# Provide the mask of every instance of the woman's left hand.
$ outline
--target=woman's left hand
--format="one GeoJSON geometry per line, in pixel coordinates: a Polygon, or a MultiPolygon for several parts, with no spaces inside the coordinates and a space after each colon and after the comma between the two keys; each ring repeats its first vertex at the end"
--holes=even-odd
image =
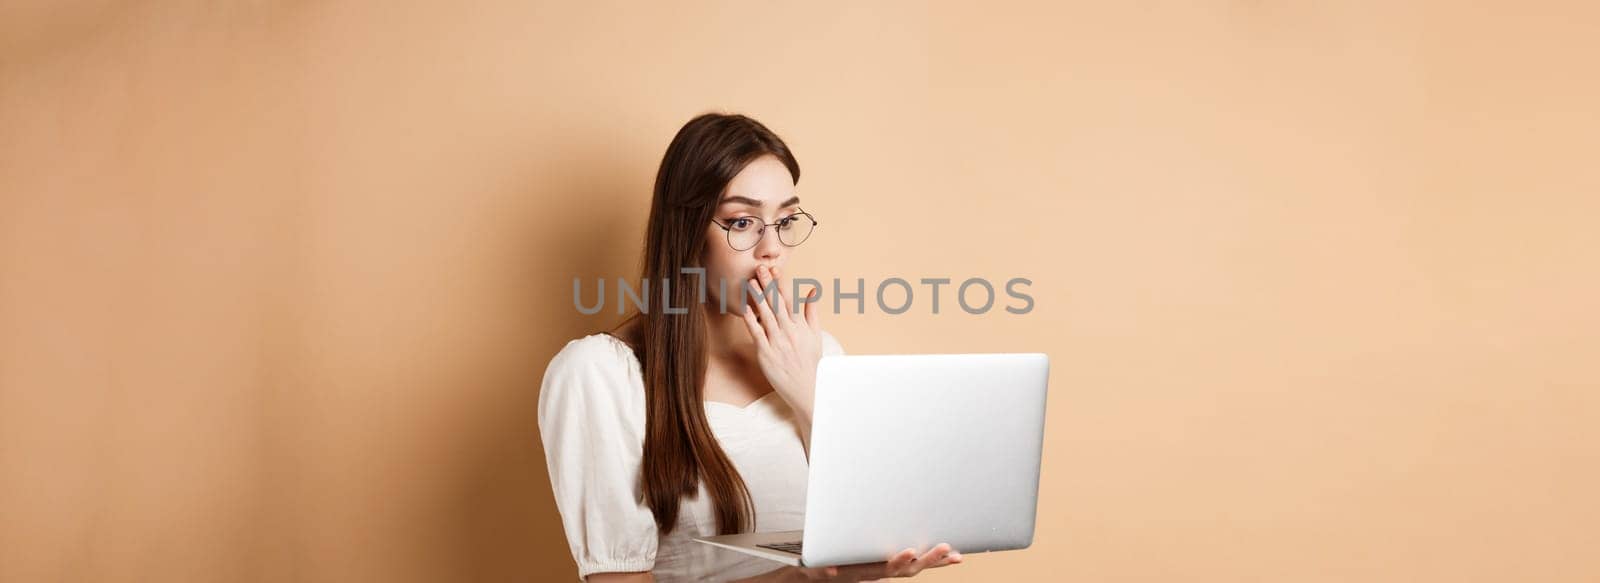
{"type": "Polygon", "coordinates": [[[874,581],[886,578],[914,577],[926,569],[945,567],[963,562],[962,556],[947,544],[942,542],[919,557],[914,549],[907,549],[898,553],[885,562],[831,567],[809,568],[795,568],[799,576],[795,580],[812,581],[834,581],[841,582],[874,581]]]}
{"type": "Polygon", "coordinates": [[[751,288],[750,303],[744,313],[744,319],[756,346],[759,367],[768,381],[802,418],[804,428],[809,429],[815,387],[816,371],[823,349],[822,330],[815,303],[816,287],[809,291],[802,315],[795,315],[785,292],[780,270],[770,270],[765,266],[758,266],[757,277],[746,282],[751,288]],[[776,311],[762,295],[762,289],[775,288],[776,311]]]}

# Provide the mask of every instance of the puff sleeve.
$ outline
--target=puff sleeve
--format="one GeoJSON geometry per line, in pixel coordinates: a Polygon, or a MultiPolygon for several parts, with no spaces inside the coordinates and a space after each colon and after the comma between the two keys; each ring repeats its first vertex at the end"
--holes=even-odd
{"type": "Polygon", "coordinates": [[[832,334],[824,330],[822,331],[823,347],[823,355],[841,355],[846,354],[842,346],[832,334]]]}
{"type": "Polygon", "coordinates": [[[642,452],[644,420],[642,385],[635,386],[636,373],[625,346],[598,334],[569,342],[549,363],[541,383],[538,410],[538,423],[554,495],[570,550],[582,578],[592,573],[650,571],[654,566],[658,545],[658,533],[652,512],[637,494],[642,452]]]}

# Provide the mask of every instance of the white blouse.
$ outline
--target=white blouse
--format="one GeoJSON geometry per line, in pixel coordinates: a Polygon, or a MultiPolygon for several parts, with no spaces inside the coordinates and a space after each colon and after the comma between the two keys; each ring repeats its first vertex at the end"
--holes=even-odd
{"type": "MultiPolygon", "coordinates": [[[[694,542],[692,538],[716,535],[716,522],[703,484],[699,496],[682,498],[677,526],[668,536],[660,536],[650,508],[638,495],[645,420],[644,388],[640,363],[628,345],[610,334],[596,333],[569,342],[552,358],[543,378],[537,416],[552,487],[570,549],[582,578],[592,573],[652,571],[657,581],[723,581],[756,575],[781,567],[778,563],[694,542]]],[[[808,463],[791,408],[773,391],[744,407],[709,400],[704,409],[713,433],[747,485],[755,510],[755,533],[803,529],[808,463]]],[[[823,332],[824,354],[844,354],[837,340],[823,332]]]]}

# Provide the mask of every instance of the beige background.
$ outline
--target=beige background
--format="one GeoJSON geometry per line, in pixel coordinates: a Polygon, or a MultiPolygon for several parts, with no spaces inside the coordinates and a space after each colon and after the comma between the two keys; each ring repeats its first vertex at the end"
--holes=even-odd
{"type": "Polygon", "coordinates": [[[825,321],[851,352],[1046,350],[1054,359],[1037,542],[1031,551],[980,556],[927,580],[1202,581],[1593,581],[1600,578],[1600,308],[1600,118],[1599,13],[1592,3],[1107,2],[1062,7],[900,3],[494,4],[102,2],[0,4],[0,581],[505,581],[572,577],[534,426],[537,385],[549,357],[566,341],[615,321],[575,313],[570,279],[632,273],[656,164],[676,127],[706,109],[751,113],[787,138],[805,168],[799,191],[824,225],[794,270],[821,277],[1031,277],[1032,315],[941,313],[843,315],[825,321]]]}

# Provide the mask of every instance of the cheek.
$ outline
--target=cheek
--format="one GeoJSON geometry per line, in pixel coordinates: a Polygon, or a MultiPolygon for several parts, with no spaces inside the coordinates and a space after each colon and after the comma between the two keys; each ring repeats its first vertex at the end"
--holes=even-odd
{"type": "Polygon", "coordinates": [[[703,263],[706,269],[706,283],[709,292],[713,297],[718,293],[720,282],[725,279],[729,290],[734,290],[745,281],[745,275],[753,271],[754,265],[745,265],[747,262],[743,256],[734,251],[726,245],[725,241],[719,239],[711,242],[716,244],[707,248],[703,263]]]}

